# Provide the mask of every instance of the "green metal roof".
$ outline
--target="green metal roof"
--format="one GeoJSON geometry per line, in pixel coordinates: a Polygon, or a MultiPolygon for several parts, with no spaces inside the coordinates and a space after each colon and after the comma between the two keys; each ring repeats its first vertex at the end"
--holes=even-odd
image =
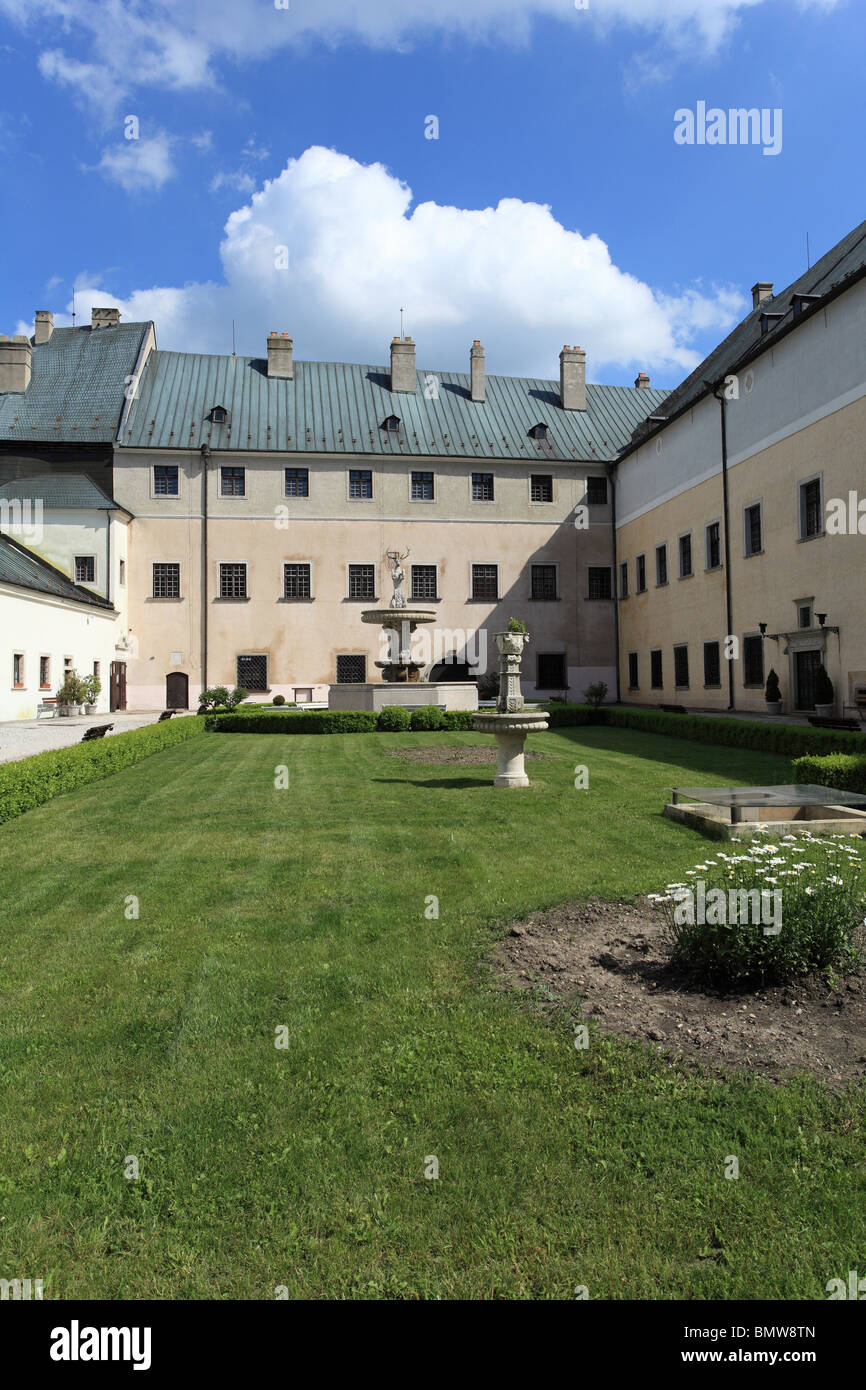
{"type": "Polygon", "coordinates": [[[113,612],[113,603],[76,584],[59,570],[8,535],[0,533],[0,582],[70,600],[113,612]]]}
{"type": "Polygon", "coordinates": [[[0,499],[30,501],[41,500],[45,508],[61,508],[99,510],[125,510],[85,475],[60,473],[22,478],[0,485],[0,499]]]}
{"type": "Polygon", "coordinates": [[[572,411],[561,408],[558,381],[487,375],[485,403],[471,401],[468,374],[419,370],[416,393],[390,392],[390,369],[381,366],[295,361],[293,381],[268,377],[265,359],[155,351],[150,354],[120,442],[127,447],[198,449],[205,442],[217,450],[366,454],[387,456],[513,458],[540,461],[606,460],[614,458],[640,422],[668,396],[665,390],[587,384],[587,411],[572,411]],[[212,424],[208,416],[216,405],[229,411],[227,424],[212,424]],[[549,426],[547,441],[535,441],[528,434],[538,422],[549,426]],[[383,431],[382,422],[393,414],[402,422],[398,433],[383,431]]]}
{"type": "Polygon", "coordinates": [[[48,343],[32,346],[32,377],[25,393],[0,393],[0,441],[110,442],[115,439],[125,401],[126,380],[133,374],[150,323],[132,323],[99,328],[55,328],[48,343]]]}

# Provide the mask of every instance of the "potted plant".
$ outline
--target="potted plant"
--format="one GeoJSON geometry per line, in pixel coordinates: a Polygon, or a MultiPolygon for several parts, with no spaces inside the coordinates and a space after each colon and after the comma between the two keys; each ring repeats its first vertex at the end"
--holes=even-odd
{"type": "Polygon", "coordinates": [[[815,710],[817,717],[830,718],[834,715],[835,703],[834,687],[823,664],[821,664],[816,675],[815,692],[815,710]]]}
{"type": "Polygon", "coordinates": [[[767,678],[765,690],[765,698],[768,715],[781,715],[782,707],[781,691],[779,679],[775,670],[771,669],[767,678]]]}
{"type": "Polygon", "coordinates": [[[509,620],[507,630],[503,632],[494,634],[497,647],[500,653],[521,656],[530,639],[526,626],[521,620],[512,617],[509,620]]]}
{"type": "Polygon", "coordinates": [[[59,711],[62,716],[70,716],[74,711],[78,712],[83,706],[85,697],[82,682],[74,670],[69,670],[65,674],[63,683],[57,692],[57,699],[59,703],[59,711]]]}
{"type": "Polygon", "coordinates": [[[95,713],[97,700],[102,688],[100,678],[94,674],[84,677],[80,683],[85,704],[85,713],[89,715],[95,713]]]}

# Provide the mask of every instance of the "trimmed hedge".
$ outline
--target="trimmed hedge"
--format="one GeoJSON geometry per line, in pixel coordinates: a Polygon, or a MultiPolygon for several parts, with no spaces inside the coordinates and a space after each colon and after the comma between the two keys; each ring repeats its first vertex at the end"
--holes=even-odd
{"type": "Polygon", "coordinates": [[[430,705],[413,710],[411,717],[411,731],[430,731],[441,730],[446,727],[444,713],[436,706],[430,705]]]}
{"type": "MultiPolygon", "coordinates": [[[[223,733],[310,734],[372,732],[384,730],[381,720],[385,710],[379,713],[363,711],[300,711],[296,712],[271,712],[253,715],[245,714],[207,715],[205,721],[206,730],[223,733]]],[[[386,707],[389,714],[396,710],[398,722],[393,731],[432,729],[448,731],[473,731],[472,711],[434,711],[434,719],[430,723],[415,720],[415,714],[423,715],[426,721],[429,712],[428,708],[414,711],[407,726],[399,720],[399,713],[409,713],[394,707],[386,707]],[[435,723],[435,715],[441,722],[435,723]]]]}
{"type": "Polygon", "coordinates": [[[35,755],[20,761],[0,765],[0,824],[60,795],[105,778],[150,756],[203,733],[205,725],[205,717],[189,716],[174,722],[155,723],[136,730],[35,755]]]}
{"type": "Polygon", "coordinates": [[[721,746],[748,748],[788,755],[792,757],[848,752],[866,754],[866,737],[860,733],[829,730],[793,725],[774,724],[721,717],[669,713],[664,711],[607,705],[595,710],[586,705],[557,703],[546,707],[550,727],[595,724],[627,728],[721,746]]]}
{"type": "Polygon", "coordinates": [[[801,757],[793,760],[794,780],[799,783],[811,783],[859,793],[866,793],[866,753],[858,755],[840,753],[817,757],[811,756],[801,757]]]}
{"type": "Polygon", "coordinates": [[[382,708],[378,716],[377,726],[380,731],[395,732],[407,731],[410,727],[410,713],[406,708],[399,706],[382,708]]]}

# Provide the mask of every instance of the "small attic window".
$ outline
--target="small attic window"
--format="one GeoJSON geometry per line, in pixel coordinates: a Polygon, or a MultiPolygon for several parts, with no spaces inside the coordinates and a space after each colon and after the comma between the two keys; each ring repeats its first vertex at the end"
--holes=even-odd
{"type": "Polygon", "coordinates": [[[400,418],[394,415],[391,415],[382,422],[381,428],[388,432],[395,433],[399,431],[400,425],[400,418]]]}
{"type": "Polygon", "coordinates": [[[209,413],[208,419],[215,424],[223,424],[227,422],[228,414],[226,408],[219,406],[214,406],[209,413]]]}
{"type": "Polygon", "coordinates": [[[530,429],[529,434],[533,439],[540,440],[545,440],[548,436],[548,427],[546,424],[539,422],[530,429]]]}

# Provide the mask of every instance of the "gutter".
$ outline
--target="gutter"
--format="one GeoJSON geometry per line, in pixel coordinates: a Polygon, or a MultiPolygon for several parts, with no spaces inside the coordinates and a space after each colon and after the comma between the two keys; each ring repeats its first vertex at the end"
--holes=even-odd
{"type": "Polygon", "coordinates": [[[201,499],[202,521],[201,566],[201,674],[202,690],[208,688],[207,674],[208,670],[208,515],[207,472],[211,457],[210,445],[206,443],[201,446],[201,499]]]}

